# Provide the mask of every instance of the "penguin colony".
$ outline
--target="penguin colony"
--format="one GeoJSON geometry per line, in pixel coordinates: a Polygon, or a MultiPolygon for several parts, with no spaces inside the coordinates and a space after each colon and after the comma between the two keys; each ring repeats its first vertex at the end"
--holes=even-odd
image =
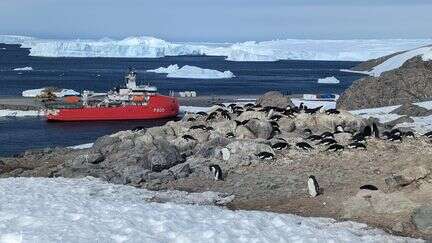
{"type": "MultiPolygon", "coordinates": [[[[322,113],[330,116],[340,114],[340,110],[334,109],[324,110],[322,106],[314,108],[309,108],[302,103],[298,106],[289,106],[285,109],[270,106],[264,107],[253,103],[249,103],[242,106],[235,104],[231,104],[227,106],[223,104],[217,104],[218,108],[210,113],[202,112],[196,112],[197,118],[191,117],[186,121],[196,121],[200,117],[206,121],[212,121],[218,119],[234,120],[237,126],[246,126],[250,120],[237,121],[232,118],[240,116],[244,111],[254,111],[265,112],[272,128],[272,133],[270,139],[277,140],[271,146],[274,151],[280,151],[289,149],[294,146],[298,150],[307,152],[314,150],[316,146],[327,146],[322,152],[340,152],[346,149],[357,150],[367,150],[367,140],[373,137],[386,140],[393,142],[401,142],[406,138],[414,138],[415,134],[411,131],[405,132],[395,129],[380,132],[377,124],[375,123],[368,125],[357,131],[346,131],[342,124],[335,126],[333,131],[329,131],[319,134],[314,134],[310,128],[304,129],[303,133],[304,137],[304,141],[291,145],[284,139],[276,137],[281,133],[278,122],[282,117],[294,118],[301,113],[309,114],[322,113]],[[347,133],[351,134],[351,143],[345,146],[338,143],[334,137],[339,133],[347,133]]],[[[312,175],[308,177],[307,186],[311,198],[322,194],[316,177],[312,175]]],[[[209,168],[214,180],[223,180],[222,171],[219,165],[211,164],[209,168]]],[[[275,154],[267,151],[263,151],[254,155],[259,159],[264,160],[271,160],[275,158],[275,154]]],[[[207,131],[215,130],[212,127],[204,125],[194,125],[189,128],[190,130],[201,129],[207,131]]],[[[379,190],[376,186],[367,184],[360,187],[361,190],[379,190]]],[[[193,136],[187,134],[182,137],[187,141],[197,141],[193,136]]],[[[229,139],[235,139],[235,133],[229,132],[224,136],[229,139]]],[[[432,131],[423,135],[428,138],[432,138],[432,131]]]]}

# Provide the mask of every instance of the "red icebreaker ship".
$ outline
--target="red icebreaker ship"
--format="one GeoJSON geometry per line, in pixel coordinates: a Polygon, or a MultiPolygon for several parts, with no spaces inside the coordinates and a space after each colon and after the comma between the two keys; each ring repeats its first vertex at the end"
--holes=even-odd
{"type": "Polygon", "coordinates": [[[157,119],[175,117],[179,111],[179,104],[176,98],[171,96],[164,96],[157,93],[156,87],[147,85],[141,86],[136,86],[136,73],[131,71],[125,76],[126,82],[126,88],[117,88],[107,93],[96,93],[89,91],[84,91],[81,99],[77,97],[66,97],[64,104],[51,105],[47,111],[47,121],[90,121],[113,120],[134,120],[157,119]]]}

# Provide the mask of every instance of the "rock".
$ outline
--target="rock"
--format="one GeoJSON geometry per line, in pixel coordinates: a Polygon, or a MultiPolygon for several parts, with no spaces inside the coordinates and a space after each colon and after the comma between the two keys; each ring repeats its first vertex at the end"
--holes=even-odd
{"type": "Polygon", "coordinates": [[[407,215],[417,206],[414,202],[410,200],[410,198],[402,192],[385,193],[381,191],[376,191],[360,190],[356,195],[350,198],[343,203],[344,207],[344,218],[355,218],[367,215],[374,214],[393,215],[407,215]]]}
{"type": "Polygon", "coordinates": [[[289,97],[283,95],[281,92],[277,91],[270,91],[258,98],[256,104],[260,105],[264,107],[270,106],[282,108],[286,108],[289,106],[294,106],[289,97]]]}
{"type": "Polygon", "coordinates": [[[282,130],[289,132],[291,132],[295,131],[296,127],[295,120],[287,117],[283,117],[277,122],[279,125],[279,129],[282,130]]]}
{"type": "Polygon", "coordinates": [[[174,175],[175,179],[184,178],[188,176],[192,172],[189,164],[187,163],[183,163],[174,166],[169,169],[172,173],[174,175]]]}
{"type": "Polygon", "coordinates": [[[418,230],[424,233],[428,234],[432,234],[432,206],[428,205],[417,207],[414,211],[411,218],[412,222],[418,230]]]}
{"type": "Polygon", "coordinates": [[[216,122],[211,125],[215,130],[217,132],[222,136],[224,136],[228,133],[230,132],[234,133],[236,129],[237,125],[235,121],[233,120],[229,120],[227,121],[216,122]]]}
{"type": "Polygon", "coordinates": [[[421,101],[426,98],[432,97],[432,72],[432,61],[424,61],[418,56],[406,61],[400,68],[383,73],[378,77],[368,77],[355,81],[348,89],[343,92],[337,102],[337,107],[340,109],[352,110],[366,108],[381,107],[421,101]]]}
{"type": "Polygon", "coordinates": [[[390,112],[390,113],[395,114],[406,116],[412,116],[416,117],[423,116],[428,116],[432,114],[432,111],[429,110],[423,107],[410,103],[406,103],[404,104],[398,108],[390,112]]]}
{"type": "Polygon", "coordinates": [[[253,119],[263,120],[267,120],[267,116],[266,113],[257,111],[245,111],[236,119],[239,121],[243,121],[253,119]]]}
{"type": "Polygon", "coordinates": [[[303,113],[299,114],[295,120],[296,129],[302,130],[307,128],[311,129],[315,132],[322,132],[329,131],[333,132],[335,127],[339,125],[343,124],[346,131],[356,131],[363,127],[366,122],[364,119],[357,117],[346,111],[340,110],[339,114],[330,116],[322,113],[318,113],[313,115],[303,113]]]}
{"type": "Polygon", "coordinates": [[[253,139],[255,138],[255,134],[246,127],[244,126],[238,126],[236,129],[236,133],[235,133],[237,138],[240,139],[253,139]]]}
{"type": "Polygon", "coordinates": [[[175,137],[175,133],[173,129],[169,126],[161,126],[157,127],[154,127],[147,129],[146,133],[150,135],[154,138],[163,138],[168,139],[166,138],[171,138],[175,137]]]}
{"type": "Polygon", "coordinates": [[[398,174],[386,178],[385,181],[388,187],[392,189],[396,189],[401,187],[406,186],[418,180],[423,179],[429,175],[430,174],[430,170],[420,166],[415,166],[417,167],[411,167],[404,170],[398,174]]]}
{"type": "Polygon", "coordinates": [[[123,168],[122,173],[121,172],[124,182],[123,180],[123,184],[127,184],[131,183],[137,185],[143,181],[145,181],[147,176],[150,172],[150,170],[143,169],[142,167],[134,165],[135,166],[128,166],[123,168]]]}
{"type": "Polygon", "coordinates": [[[238,140],[240,141],[235,141],[231,143],[226,146],[229,150],[231,154],[231,155],[236,154],[240,154],[251,155],[253,156],[261,152],[268,152],[274,154],[274,152],[270,145],[265,143],[259,142],[255,140],[238,140]]]}
{"type": "Polygon", "coordinates": [[[92,151],[99,152],[102,154],[105,154],[114,152],[118,150],[118,145],[121,141],[119,137],[106,135],[108,136],[104,136],[97,139],[91,149],[92,151]]]}
{"type": "Polygon", "coordinates": [[[170,144],[170,143],[163,139],[155,139],[155,141],[154,141],[156,149],[152,149],[148,154],[148,160],[150,161],[151,165],[151,169],[152,171],[156,171],[158,172],[171,167],[182,161],[181,155],[174,145],[170,144]]]}
{"type": "Polygon", "coordinates": [[[253,133],[255,138],[267,139],[270,138],[270,137],[272,133],[272,124],[271,126],[270,122],[256,119],[251,119],[245,126],[253,133]]]}
{"type": "Polygon", "coordinates": [[[229,142],[230,140],[224,137],[218,137],[213,139],[212,139],[205,143],[201,143],[196,146],[195,149],[195,156],[206,158],[208,158],[214,156],[216,148],[226,146],[229,142]]]}
{"type": "Polygon", "coordinates": [[[414,121],[411,117],[407,116],[403,116],[401,117],[396,119],[385,123],[384,124],[385,127],[392,128],[399,124],[406,123],[413,123],[414,121]]]}
{"type": "Polygon", "coordinates": [[[349,133],[346,132],[342,133],[338,133],[334,134],[334,138],[339,144],[343,145],[347,145],[351,143],[352,135],[349,133]]]}

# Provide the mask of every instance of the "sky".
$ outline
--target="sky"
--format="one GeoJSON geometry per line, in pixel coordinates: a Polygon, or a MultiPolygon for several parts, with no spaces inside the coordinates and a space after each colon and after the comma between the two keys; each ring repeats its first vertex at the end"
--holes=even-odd
{"type": "Polygon", "coordinates": [[[344,39],[431,38],[432,8],[432,0],[0,0],[0,34],[28,35],[43,38],[122,38],[130,36],[153,36],[172,41],[205,41],[224,42],[294,38],[307,39],[344,39]]]}

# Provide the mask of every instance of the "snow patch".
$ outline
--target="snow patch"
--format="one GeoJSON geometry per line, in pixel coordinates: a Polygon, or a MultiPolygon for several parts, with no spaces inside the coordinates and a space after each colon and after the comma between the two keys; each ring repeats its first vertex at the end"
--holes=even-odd
{"type": "Polygon", "coordinates": [[[94,143],[85,143],[87,144],[83,144],[66,147],[68,148],[76,150],[83,149],[87,149],[93,147],[94,143]]]}
{"type": "MultiPolygon", "coordinates": [[[[52,93],[58,97],[71,96],[78,96],[81,94],[71,89],[61,89],[61,90],[57,92],[54,92],[52,93]]],[[[22,92],[22,96],[25,97],[36,97],[42,94],[43,92],[46,88],[39,88],[41,89],[36,89],[26,90],[22,92]]]]}
{"type": "Polygon", "coordinates": [[[322,78],[318,79],[318,83],[331,84],[337,84],[341,82],[335,77],[334,76],[330,77],[322,78]]]}
{"type": "Polygon", "coordinates": [[[17,71],[33,71],[33,68],[31,67],[23,67],[21,68],[15,68],[12,70],[17,71]]]}
{"type": "Polygon", "coordinates": [[[231,71],[225,71],[223,72],[216,70],[200,68],[200,67],[186,65],[181,68],[176,64],[166,67],[162,67],[155,69],[151,70],[147,70],[147,72],[166,73],[168,78],[180,78],[203,79],[226,79],[235,77],[231,71]]]}
{"type": "Polygon", "coordinates": [[[432,43],[431,39],[419,39],[347,40],[318,40],[296,39],[275,40],[258,42],[250,41],[239,43],[173,43],[153,37],[129,37],[122,40],[116,40],[105,38],[98,40],[69,40],[39,39],[31,37],[0,35],[0,42],[9,43],[19,43],[24,47],[31,48],[31,55],[57,57],[61,56],[82,57],[158,57],[184,55],[197,55],[226,56],[229,61],[273,61],[290,59],[309,60],[342,60],[363,61],[414,48],[432,43]]]}
{"type": "MultiPolygon", "coordinates": [[[[115,185],[89,178],[80,179],[50,178],[9,178],[0,180],[0,204],[2,208],[0,215],[0,239],[8,239],[29,242],[111,242],[115,241],[136,242],[196,242],[197,238],[201,242],[269,242],[362,242],[422,242],[418,240],[390,235],[381,230],[369,228],[367,225],[353,222],[338,222],[332,219],[322,218],[307,218],[298,216],[254,211],[233,211],[213,206],[203,206],[167,203],[148,202],[154,192],[123,185],[115,185]]],[[[203,199],[208,196],[199,194],[203,199]]]]}

